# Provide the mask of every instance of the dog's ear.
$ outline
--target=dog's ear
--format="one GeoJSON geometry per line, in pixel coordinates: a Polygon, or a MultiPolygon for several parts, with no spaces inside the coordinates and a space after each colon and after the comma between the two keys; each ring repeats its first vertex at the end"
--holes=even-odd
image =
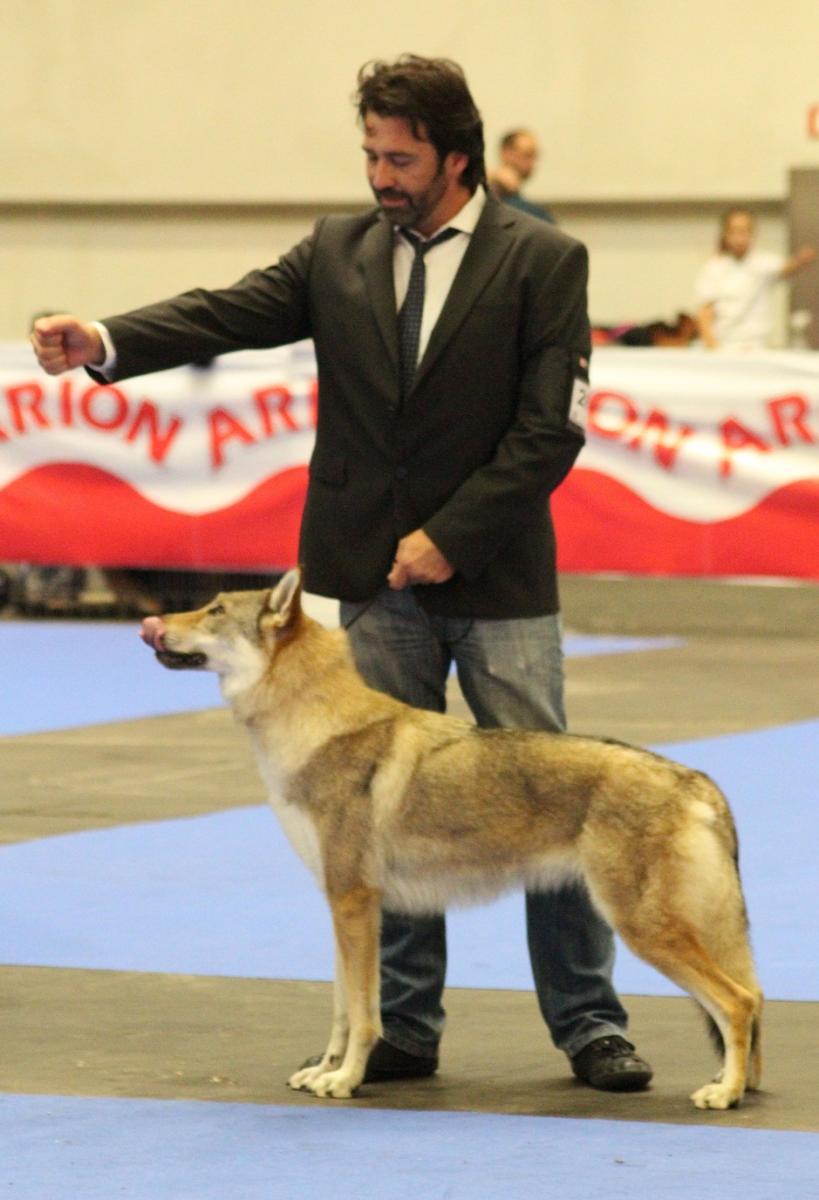
{"type": "Polygon", "coordinates": [[[276,635],[293,627],[301,615],[302,572],[300,567],[288,571],[271,592],[262,616],[263,627],[276,635]]]}

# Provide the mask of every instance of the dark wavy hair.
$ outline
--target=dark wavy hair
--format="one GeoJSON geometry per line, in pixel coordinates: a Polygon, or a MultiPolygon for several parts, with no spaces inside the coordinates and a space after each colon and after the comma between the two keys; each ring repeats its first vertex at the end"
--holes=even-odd
{"type": "Polygon", "coordinates": [[[428,58],[405,53],[393,63],[377,60],[365,63],[359,71],[354,101],[361,121],[370,110],[382,117],[398,117],[408,121],[414,137],[428,139],[435,148],[441,162],[451,151],[467,154],[468,162],[461,176],[463,184],[472,192],[486,180],[482,119],[468,88],[463,70],[456,62],[442,58],[428,58]]]}

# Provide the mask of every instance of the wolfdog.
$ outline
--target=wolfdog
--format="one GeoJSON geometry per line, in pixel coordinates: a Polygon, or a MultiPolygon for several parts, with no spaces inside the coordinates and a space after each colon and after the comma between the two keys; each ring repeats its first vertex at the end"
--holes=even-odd
{"type": "Polygon", "coordinates": [[[720,1073],[690,1097],[698,1108],[724,1109],[739,1103],[746,1089],[759,1086],[762,994],[756,980],[738,868],[736,833],[726,798],[707,776],[650,752],[621,743],[565,734],[500,729],[483,731],[465,720],[413,708],[366,686],[354,666],[345,632],[326,629],[302,611],[300,571],[294,569],[271,590],[222,593],[198,611],[145,619],[142,635],[166,667],[210,669],[218,674],[224,698],[249,732],[272,805],[289,838],[322,887],[332,912],[336,949],[333,1018],[328,1045],[318,1064],[295,1071],[288,1084],[323,1097],[349,1098],[361,1084],[370,1049],[379,1035],[379,936],[381,909],[414,914],[442,912],[449,904],[477,902],[511,888],[546,889],[573,877],[583,879],[596,907],[634,952],[682,987],[701,1005],[724,1058],[720,1073]]]}

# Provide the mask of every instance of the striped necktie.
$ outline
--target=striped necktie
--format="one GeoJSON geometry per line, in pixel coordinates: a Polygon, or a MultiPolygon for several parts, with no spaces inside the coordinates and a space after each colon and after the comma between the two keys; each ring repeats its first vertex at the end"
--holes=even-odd
{"type": "Polygon", "coordinates": [[[425,295],[425,266],[424,257],[430,249],[457,235],[458,230],[450,227],[443,230],[433,238],[423,242],[418,235],[406,230],[402,231],[404,235],[413,245],[414,255],[406,296],[398,316],[400,363],[400,391],[402,400],[410,391],[416,370],[425,295]]]}

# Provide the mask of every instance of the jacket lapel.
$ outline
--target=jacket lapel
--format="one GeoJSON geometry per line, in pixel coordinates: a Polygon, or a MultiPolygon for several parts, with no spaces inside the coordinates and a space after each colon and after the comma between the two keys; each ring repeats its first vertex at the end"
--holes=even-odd
{"type": "Polygon", "coordinates": [[[489,195],[484,208],[452,285],[439,318],[433,329],[425,352],[416,372],[412,391],[422,382],[449,341],[456,332],[498,269],[513,243],[506,227],[514,223],[514,214],[489,195]]]}
{"type": "Polygon", "coordinates": [[[393,270],[394,235],[391,224],[382,218],[374,222],[364,236],[359,264],[364,276],[372,310],[377,323],[392,367],[397,375],[399,363],[398,327],[395,300],[395,288],[393,270]]]}

